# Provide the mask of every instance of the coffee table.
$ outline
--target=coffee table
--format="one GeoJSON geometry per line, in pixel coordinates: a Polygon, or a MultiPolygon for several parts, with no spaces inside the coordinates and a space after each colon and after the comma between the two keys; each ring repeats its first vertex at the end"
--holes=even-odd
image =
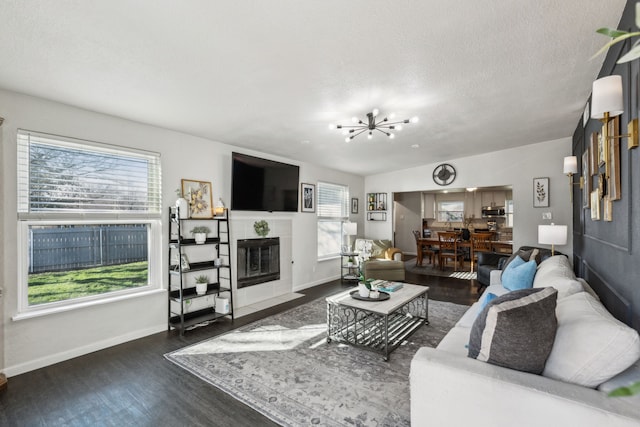
{"type": "Polygon", "coordinates": [[[350,294],[354,288],[326,298],[327,306],[327,342],[335,341],[342,342],[382,354],[386,362],[389,358],[389,354],[399,346],[421,326],[428,323],[428,287],[403,283],[403,287],[390,294],[390,299],[383,301],[363,301],[352,298],[350,294]]]}

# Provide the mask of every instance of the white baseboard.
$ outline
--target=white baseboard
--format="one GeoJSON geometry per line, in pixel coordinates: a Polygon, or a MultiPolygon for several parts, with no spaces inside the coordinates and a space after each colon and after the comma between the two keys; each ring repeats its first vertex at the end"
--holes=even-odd
{"type": "Polygon", "coordinates": [[[11,366],[5,367],[3,371],[7,377],[11,377],[48,366],[96,351],[141,338],[166,330],[166,323],[141,330],[134,331],[126,334],[93,343],[37,359],[11,366]]]}
{"type": "Polygon", "coordinates": [[[341,275],[336,275],[328,278],[324,278],[320,280],[306,283],[304,284],[298,285],[294,285],[293,288],[293,292],[298,292],[301,290],[326,283],[326,282],[338,279],[340,279],[341,275]]]}

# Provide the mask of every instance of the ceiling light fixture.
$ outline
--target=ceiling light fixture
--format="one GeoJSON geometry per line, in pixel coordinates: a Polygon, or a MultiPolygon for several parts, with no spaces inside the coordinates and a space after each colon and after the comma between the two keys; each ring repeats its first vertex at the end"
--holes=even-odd
{"type": "Polygon", "coordinates": [[[354,124],[350,125],[330,124],[329,129],[343,129],[343,135],[346,135],[345,142],[349,142],[359,135],[368,131],[367,139],[372,139],[374,130],[381,132],[391,139],[395,138],[395,134],[389,131],[393,130],[402,131],[402,124],[415,123],[419,121],[418,117],[397,121],[389,121],[389,117],[376,121],[379,113],[379,109],[374,109],[373,111],[367,114],[367,121],[365,122],[354,116],[352,120],[354,124]]]}

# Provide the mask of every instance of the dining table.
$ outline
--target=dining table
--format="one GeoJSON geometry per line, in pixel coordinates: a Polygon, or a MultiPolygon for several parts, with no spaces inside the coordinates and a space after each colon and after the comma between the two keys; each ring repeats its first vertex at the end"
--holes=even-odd
{"type": "MultiPolygon", "coordinates": [[[[430,248],[439,246],[440,242],[437,236],[433,237],[417,238],[417,265],[422,266],[423,258],[423,248],[430,248]]],[[[512,254],[513,242],[511,241],[491,241],[491,250],[495,252],[508,254],[512,254]]],[[[457,244],[458,248],[469,248],[471,252],[472,244],[471,240],[459,240],[457,244]]],[[[473,254],[470,253],[472,261],[473,259],[473,254]]],[[[473,271],[473,260],[472,262],[471,268],[473,271]]]]}

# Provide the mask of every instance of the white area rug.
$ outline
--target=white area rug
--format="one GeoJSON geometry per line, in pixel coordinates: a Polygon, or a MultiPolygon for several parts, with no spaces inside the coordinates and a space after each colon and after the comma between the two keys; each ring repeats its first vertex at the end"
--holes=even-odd
{"type": "Polygon", "coordinates": [[[468,307],[445,302],[429,301],[429,324],[420,328],[407,343],[391,353],[389,362],[384,362],[380,354],[340,344],[326,342],[326,301],[322,298],[279,314],[261,320],[228,333],[165,355],[167,359],[238,399],[281,425],[290,426],[322,425],[327,426],[410,426],[408,378],[411,358],[420,346],[435,347],[468,307]]]}

